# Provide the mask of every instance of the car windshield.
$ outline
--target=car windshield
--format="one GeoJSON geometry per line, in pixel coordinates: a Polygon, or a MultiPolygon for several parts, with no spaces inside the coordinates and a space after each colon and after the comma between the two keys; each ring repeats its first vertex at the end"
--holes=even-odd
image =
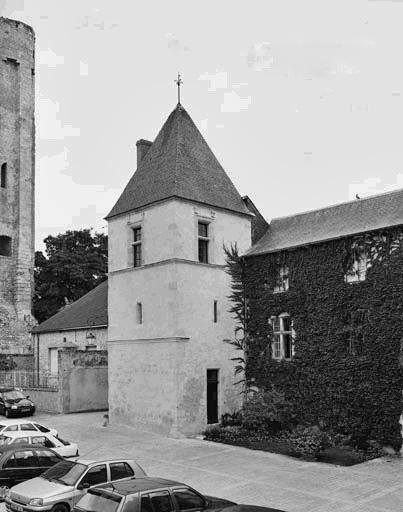
{"type": "Polygon", "coordinates": [[[77,504],[79,508],[89,512],[116,512],[122,498],[119,496],[113,496],[100,493],[95,490],[91,490],[81,498],[77,504]]]}
{"type": "Polygon", "coordinates": [[[61,461],[41,475],[42,478],[52,481],[53,480],[69,486],[74,486],[88,467],[84,465],[79,463],[65,460],[67,461],[61,461]]]}
{"type": "Polygon", "coordinates": [[[6,400],[10,400],[8,399],[14,400],[23,399],[27,397],[21,392],[16,390],[12,390],[3,393],[3,398],[6,400]]]}

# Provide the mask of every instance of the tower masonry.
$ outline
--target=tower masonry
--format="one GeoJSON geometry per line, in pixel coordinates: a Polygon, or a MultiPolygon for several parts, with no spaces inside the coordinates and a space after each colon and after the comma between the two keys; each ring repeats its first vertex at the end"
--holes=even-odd
{"type": "Polygon", "coordinates": [[[31,312],[33,288],[34,245],[34,194],[35,148],[34,99],[35,65],[35,36],[32,28],[22,22],[0,17],[0,354],[24,354],[30,352],[30,330],[34,321],[31,312]]]}

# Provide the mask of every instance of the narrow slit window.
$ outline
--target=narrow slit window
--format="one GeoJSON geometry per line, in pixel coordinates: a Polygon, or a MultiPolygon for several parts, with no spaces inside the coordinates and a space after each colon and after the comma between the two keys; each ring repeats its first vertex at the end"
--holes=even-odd
{"type": "Polygon", "coordinates": [[[138,302],[136,306],[136,310],[137,324],[142,324],[143,322],[143,312],[142,303],[140,302],[138,302]]]}
{"type": "Polygon", "coordinates": [[[132,244],[133,250],[133,266],[136,267],[140,267],[142,264],[142,238],[141,227],[136,227],[132,229],[133,233],[133,240],[132,244]]]}
{"type": "Polygon", "coordinates": [[[209,224],[205,222],[198,222],[198,254],[199,262],[204,263],[208,263],[209,261],[209,224]]]}
{"type": "Polygon", "coordinates": [[[7,163],[3,163],[1,166],[0,177],[0,187],[2,188],[6,188],[7,186],[7,163]]]}
{"type": "Polygon", "coordinates": [[[218,301],[216,300],[214,300],[213,309],[213,322],[216,323],[218,322],[218,301]]]}

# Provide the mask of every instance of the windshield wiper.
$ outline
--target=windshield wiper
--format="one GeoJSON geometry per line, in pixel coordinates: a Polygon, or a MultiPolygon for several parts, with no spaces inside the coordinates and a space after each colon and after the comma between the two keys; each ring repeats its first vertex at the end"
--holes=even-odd
{"type": "Polygon", "coordinates": [[[48,481],[60,483],[64,485],[68,486],[68,484],[62,480],[57,478],[46,477],[42,476],[42,478],[49,480],[48,481]]]}

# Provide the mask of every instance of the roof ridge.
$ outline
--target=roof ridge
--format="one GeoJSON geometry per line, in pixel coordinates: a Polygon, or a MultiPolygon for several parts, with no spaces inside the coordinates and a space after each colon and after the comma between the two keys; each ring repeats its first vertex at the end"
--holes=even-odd
{"type": "Polygon", "coordinates": [[[357,203],[358,201],[361,202],[374,199],[374,198],[403,192],[403,187],[395,190],[384,192],[377,194],[365,197],[359,199],[355,199],[338,203],[333,204],[319,208],[314,209],[278,217],[274,217],[270,222],[304,215],[311,213],[318,212],[329,209],[339,207],[344,205],[357,203]]]}

